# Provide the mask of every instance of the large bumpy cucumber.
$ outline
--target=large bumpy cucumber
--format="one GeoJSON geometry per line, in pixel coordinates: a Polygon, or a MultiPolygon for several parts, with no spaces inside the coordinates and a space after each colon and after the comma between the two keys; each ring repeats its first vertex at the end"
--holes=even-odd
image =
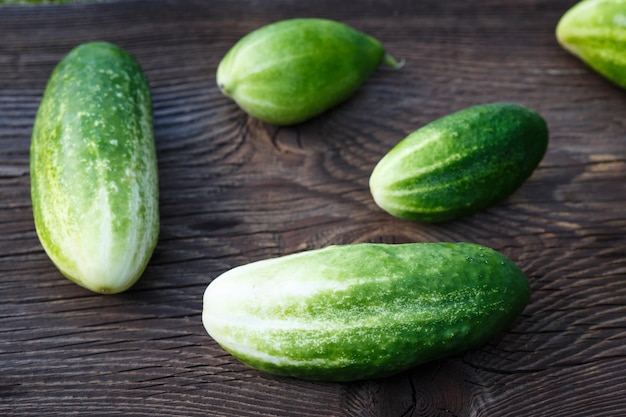
{"type": "Polygon", "coordinates": [[[556,36],[559,43],[568,51],[579,58],[604,77],[622,88],[626,88],[626,0],[585,0],[576,4],[563,15],[556,28],[556,36]]]}
{"type": "Polygon", "coordinates": [[[511,194],[529,178],[544,156],[548,142],[548,129],[545,121],[540,115],[524,106],[504,103],[490,103],[467,108],[432,122],[414,132],[401,141],[378,162],[370,176],[370,190],[377,205],[394,216],[406,219],[427,222],[437,222],[455,219],[486,208],[511,194]]]}
{"type": "Polygon", "coordinates": [[[260,28],[246,35],[231,48],[221,61],[217,70],[217,84],[225,95],[231,98],[250,115],[267,122],[279,125],[290,125],[310,119],[348,98],[384,60],[392,66],[398,65],[385,51],[379,41],[344,24],[331,20],[312,18],[301,18],[280,21],[260,28]]]}
{"type": "Polygon", "coordinates": [[[156,245],[159,229],[157,165],[153,133],[151,99],[147,79],[136,60],[120,48],[105,42],[79,44],[55,68],[47,84],[34,124],[31,147],[31,176],[33,209],[37,234],[48,256],[66,277],[82,286],[99,293],[118,293],[131,287],[144,271],[156,245]]]}
{"type": "Polygon", "coordinates": [[[458,353],[479,346],[509,327],[523,310],[530,298],[530,287],[522,271],[510,260],[498,252],[480,245],[465,243],[363,244],[326,247],[325,248],[252,263],[229,270],[210,283],[204,294],[203,323],[209,334],[227,351],[246,364],[261,371],[306,379],[344,381],[388,376],[427,361],[458,353]]]}

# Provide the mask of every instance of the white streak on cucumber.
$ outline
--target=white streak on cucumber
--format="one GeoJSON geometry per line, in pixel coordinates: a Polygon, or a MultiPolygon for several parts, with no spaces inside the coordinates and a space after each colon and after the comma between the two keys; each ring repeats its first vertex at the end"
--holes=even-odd
{"type": "Polygon", "coordinates": [[[439,213],[444,212],[448,210],[448,208],[443,206],[431,207],[426,208],[420,205],[418,200],[415,205],[407,204],[402,204],[398,201],[391,198],[385,198],[384,196],[378,195],[376,199],[377,202],[384,202],[385,206],[387,207],[389,212],[396,212],[398,213],[406,211],[411,211],[416,209],[420,213],[439,213]]]}
{"type": "MultiPolygon", "coordinates": [[[[467,157],[467,154],[453,154],[448,157],[430,165],[418,167],[412,170],[410,169],[405,170],[402,175],[393,176],[393,181],[389,184],[397,184],[411,179],[418,180],[419,177],[429,174],[443,167],[447,164],[461,160],[467,157]]],[[[445,184],[437,183],[435,184],[423,184],[419,187],[413,186],[413,188],[409,190],[392,190],[388,193],[395,195],[400,195],[404,193],[410,194],[416,192],[427,189],[431,190],[447,185],[445,184]]]]}
{"type": "Polygon", "coordinates": [[[112,293],[123,291],[130,287],[141,275],[155,247],[159,229],[157,168],[152,127],[151,103],[147,81],[134,59],[113,45],[97,42],[79,46],[60,63],[53,73],[44,94],[34,127],[31,151],[31,175],[33,207],[38,234],[46,252],[65,276],[85,287],[97,292],[112,293]]]}
{"type": "Polygon", "coordinates": [[[260,96],[254,97],[254,94],[250,94],[251,90],[250,88],[245,88],[237,91],[235,100],[238,104],[243,105],[254,105],[267,110],[281,110],[289,108],[285,106],[279,106],[274,102],[270,100],[265,100],[258,97],[260,96]]]}
{"type": "MultiPolygon", "coordinates": [[[[409,146],[404,146],[400,149],[391,149],[387,155],[383,158],[393,158],[399,165],[405,158],[412,158],[413,154],[428,145],[439,140],[441,135],[437,132],[432,132],[427,138],[420,140],[409,146]]],[[[383,178],[387,175],[387,171],[396,169],[395,164],[379,164],[375,168],[376,176],[383,178]]]]}

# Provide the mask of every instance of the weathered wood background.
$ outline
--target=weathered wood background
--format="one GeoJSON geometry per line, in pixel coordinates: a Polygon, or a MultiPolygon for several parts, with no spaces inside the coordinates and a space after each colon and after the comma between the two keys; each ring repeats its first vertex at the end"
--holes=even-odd
{"type": "Polygon", "coordinates": [[[616,416],[626,414],[626,92],[610,84],[558,46],[553,35],[557,21],[575,0],[439,0],[409,1],[217,0],[213,1],[123,1],[51,6],[0,6],[0,415],[161,416],[551,416],[616,416]],[[248,262],[332,244],[362,242],[475,241],[505,253],[527,273],[533,289],[532,301],[514,327],[478,350],[422,366],[389,379],[351,383],[313,383],[261,374],[236,362],[206,334],[201,324],[202,294],[209,282],[227,269],[248,262]],[[46,256],[35,234],[29,190],[29,144],[33,120],[45,84],[55,64],[77,43],[99,39],[113,41],[133,54],[143,66],[152,85],[160,176],[162,227],[158,247],[142,279],[126,294],[111,296],[95,295],[63,278],[46,256]],[[534,108],[546,118],[551,130],[550,148],[535,174],[510,198],[477,215],[437,226],[393,219],[375,206],[368,191],[368,176],[379,158],[404,136],[430,121],[473,104],[509,100],[534,108]],[[217,91],[214,74],[220,58],[243,34],[279,18],[320,16],[343,21],[380,39],[390,53],[407,63],[400,71],[382,67],[346,103],[314,120],[291,128],[276,128],[251,119],[217,91]]]}

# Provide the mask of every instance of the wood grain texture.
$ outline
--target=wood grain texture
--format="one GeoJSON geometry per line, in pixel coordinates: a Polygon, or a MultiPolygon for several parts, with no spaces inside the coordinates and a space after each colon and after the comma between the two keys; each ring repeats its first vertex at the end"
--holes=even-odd
{"type": "Polygon", "coordinates": [[[0,347],[0,415],[251,416],[473,416],[614,416],[626,413],[626,194],[626,92],[609,84],[555,44],[554,25],[575,0],[437,1],[372,1],[218,0],[214,1],[111,1],[92,4],[41,6],[0,6],[0,347]],[[210,281],[225,270],[244,263],[330,244],[361,242],[474,241],[505,253],[527,273],[533,290],[532,301],[513,328],[478,350],[418,367],[390,379],[349,383],[314,383],[265,375],[245,367],[224,352],[205,332],[201,323],[202,293],[210,281]],[[32,125],[43,89],[54,65],[76,44],[97,39],[112,41],[137,57],[152,85],[160,182],[162,227],[158,247],[143,277],[128,293],[98,297],[63,278],[47,258],[36,237],[32,216],[28,160],[32,125]],[[548,153],[532,177],[510,198],[474,216],[435,226],[393,219],[375,206],[368,191],[369,174],[383,154],[409,133],[432,120],[468,106],[493,101],[512,101],[532,107],[545,117],[552,133],[548,153]],[[255,28],[280,18],[316,16],[341,20],[380,39],[390,53],[406,62],[400,70],[381,68],[347,102],[308,123],[279,129],[249,118],[219,92],[214,77],[219,60],[240,37],[255,28]]]}

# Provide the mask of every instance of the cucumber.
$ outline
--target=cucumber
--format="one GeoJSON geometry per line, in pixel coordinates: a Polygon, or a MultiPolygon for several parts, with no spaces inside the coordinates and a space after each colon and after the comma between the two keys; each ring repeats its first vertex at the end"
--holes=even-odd
{"type": "Polygon", "coordinates": [[[548,143],[548,128],[544,119],[531,109],[520,105],[504,103],[491,103],[474,106],[438,119],[412,133],[392,148],[377,164],[370,175],[370,191],[376,204],[390,214],[403,219],[425,222],[441,222],[455,219],[483,210],[513,193],[529,178],[544,156],[548,143]]]}
{"type": "Polygon", "coordinates": [[[383,61],[395,67],[399,64],[387,54],[379,41],[342,23],[326,19],[310,18],[300,18],[280,21],[262,27],[244,36],[228,51],[219,64],[216,75],[217,83],[223,94],[232,99],[245,111],[252,116],[266,122],[278,125],[291,125],[305,121],[327,110],[348,98],[370,75],[383,61]]]}
{"type": "Polygon", "coordinates": [[[622,88],[626,88],[626,56],[624,52],[626,48],[626,0],[584,0],[571,7],[560,19],[556,28],[556,38],[560,45],[566,50],[580,59],[605,78],[622,88]]]}
{"type": "Polygon", "coordinates": [[[158,178],[152,119],[152,107],[148,81],[136,60],[117,46],[104,42],[91,42],[76,46],[54,69],[46,86],[34,123],[30,152],[31,192],[35,224],[38,237],[47,254],[63,275],[80,285],[98,293],[119,293],[131,287],[144,271],[156,245],[159,231],[158,178]]]}
{"type": "Polygon", "coordinates": [[[459,353],[480,346],[511,325],[529,301],[530,287],[524,274],[512,261],[492,249],[472,243],[430,243],[384,244],[363,243],[335,246],[259,261],[231,269],[212,281],[204,293],[202,319],[206,330],[223,348],[248,366],[264,372],[311,380],[346,381],[376,378],[392,375],[425,362],[459,353]]]}

